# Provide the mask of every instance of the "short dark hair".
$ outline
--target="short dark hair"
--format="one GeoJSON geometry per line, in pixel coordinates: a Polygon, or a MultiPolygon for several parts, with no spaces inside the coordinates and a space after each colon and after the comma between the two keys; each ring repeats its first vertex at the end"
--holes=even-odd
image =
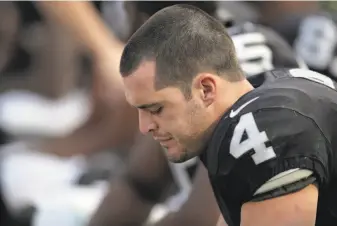
{"type": "Polygon", "coordinates": [[[238,81],[243,79],[244,77],[236,57],[234,44],[221,23],[203,11],[193,6],[183,4],[179,4],[165,8],[157,12],[136,31],[129,40],[124,49],[120,63],[120,72],[124,78],[134,72],[144,60],[155,61],[156,67],[156,77],[155,88],[158,89],[170,86],[179,86],[189,93],[190,85],[194,77],[201,72],[207,72],[214,73],[230,81],[238,81]]]}

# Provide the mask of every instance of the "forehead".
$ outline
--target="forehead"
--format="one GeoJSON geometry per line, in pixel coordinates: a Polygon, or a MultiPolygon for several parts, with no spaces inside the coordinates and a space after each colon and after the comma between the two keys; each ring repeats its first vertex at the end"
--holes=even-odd
{"type": "Polygon", "coordinates": [[[143,61],[137,69],[128,76],[124,77],[123,80],[126,86],[130,91],[135,89],[142,88],[150,88],[154,91],[155,71],[155,62],[151,61],[143,61]]]}
{"type": "Polygon", "coordinates": [[[137,105],[144,104],[148,102],[150,103],[157,100],[156,99],[158,92],[157,93],[154,86],[155,82],[155,62],[151,61],[143,61],[140,65],[135,71],[128,76],[123,78],[124,83],[125,87],[125,94],[127,99],[129,103],[133,105],[137,105]]]}
{"type": "Polygon", "coordinates": [[[139,105],[148,104],[164,101],[169,98],[167,97],[174,98],[172,94],[175,93],[180,92],[178,88],[172,87],[168,87],[158,90],[155,89],[155,76],[156,70],[154,61],[144,61],[133,73],[128,76],[123,78],[125,89],[125,94],[127,99],[130,104],[135,106],[139,105]]]}

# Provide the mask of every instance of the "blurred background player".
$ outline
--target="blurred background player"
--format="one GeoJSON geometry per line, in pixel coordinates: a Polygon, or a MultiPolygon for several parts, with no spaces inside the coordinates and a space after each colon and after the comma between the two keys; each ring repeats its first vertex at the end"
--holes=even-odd
{"type": "Polygon", "coordinates": [[[254,9],[258,12],[260,22],[272,28],[284,37],[290,45],[292,45],[297,55],[301,57],[309,67],[311,69],[327,75],[334,79],[337,79],[337,28],[336,23],[337,19],[336,6],[336,2],[302,1],[287,2],[283,1],[277,2],[247,2],[246,4],[252,5],[254,9]]]}
{"type": "MultiPolygon", "coordinates": [[[[43,19],[31,2],[4,2],[0,4],[1,13],[1,46],[0,50],[1,60],[0,89],[0,126],[6,138],[0,152],[1,182],[1,196],[8,209],[0,208],[8,219],[1,214],[1,225],[5,219],[12,220],[13,224],[28,224],[30,219],[27,211],[32,206],[37,209],[42,208],[39,204],[45,206],[62,194],[73,192],[82,198],[90,196],[99,201],[99,197],[94,194],[89,195],[87,191],[91,191],[89,185],[86,190],[76,185],[85,169],[83,158],[61,159],[51,155],[44,155],[37,153],[36,149],[26,145],[34,142],[67,135],[86,119],[90,107],[88,95],[88,88],[90,72],[90,62],[86,59],[88,50],[77,44],[59,24],[43,19]],[[46,199],[47,195],[50,200],[46,199]]],[[[81,207],[86,202],[91,205],[89,200],[80,203],[81,207]]],[[[99,164],[104,165],[102,159],[99,164]]]]}

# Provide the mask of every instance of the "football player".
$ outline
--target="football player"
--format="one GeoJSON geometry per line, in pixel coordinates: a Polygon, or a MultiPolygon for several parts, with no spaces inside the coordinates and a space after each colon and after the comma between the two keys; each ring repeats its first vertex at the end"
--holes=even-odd
{"type": "Polygon", "coordinates": [[[256,89],[247,80],[238,61],[233,43],[220,22],[197,8],[186,5],[176,5],[161,10],[152,16],[130,39],[124,49],[120,65],[120,71],[123,77],[126,97],[129,103],[138,109],[140,129],[142,133],[151,135],[163,147],[168,158],[173,162],[183,162],[197,156],[201,158],[208,171],[209,176],[219,207],[228,225],[273,225],[277,226],[294,225],[326,225],[336,221],[334,198],[336,172],[334,168],[335,157],[334,153],[335,149],[334,139],[337,110],[337,94],[332,80],[314,72],[297,70],[276,70],[271,72],[276,79],[263,85],[256,89]]]}
{"type": "MultiPolygon", "coordinates": [[[[244,23],[236,24],[229,12],[221,11],[221,16],[219,15],[215,4],[210,4],[210,2],[189,2],[189,4],[193,4],[220,19],[228,28],[240,57],[240,62],[247,76],[252,76],[270,69],[284,67],[299,67],[299,64],[290,47],[281,37],[271,30],[260,25],[249,23],[244,23]]],[[[162,217],[170,211],[175,210],[181,211],[170,215],[166,218],[163,218],[161,222],[157,222],[157,225],[178,225],[182,222],[197,225],[208,225],[214,222],[214,213],[218,212],[214,204],[214,198],[208,195],[201,198],[201,191],[205,193],[210,190],[202,176],[206,175],[202,166],[197,170],[196,185],[192,189],[192,181],[194,174],[195,165],[199,162],[194,158],[186,163],[174,164],[170,164],[179,192],[165,203],[167,205],[155,208],[152,215],[156,215],[157,212],[165,212],[162,217]],[[198,202],[197,199],[201,203],[207,201],[209,207],[206,214],[204,210],[197,207],[198,202]],[[191,218],[186,216],[199,215],[203,213],[203,219],[191,218]],[[185,203],[191,190],[193,191],[189,200],[185,203]],[[201,185],[203,187],[200,192],[199,188],[201,185]],[[168,210],[162,210],[168,206],[168,210]]],[[[177,2],[142,2],[128,3],[127,8],[129,12],[132,12],[131,26],[131,30],[134,31],[151,16],[156,12],[166,6],[177,4],[177,2]]],[[[115,194],[110,194],[102,204],[93,220],[92,225],[101,225],[116,224],[123,215],[119,214],[118,216],[110,214],[119,209],[119,205],[115,205],[115,194]]],[[[142,152],[142,155],[149,155],[149,153],[142,152]]],[[[159,194],[161,189],[156,188],[159,194]]],[[[143,165],[138,161],[139,167],[143,165]]],[[[157,173],[162,172],[157,169],[157,173]]],[[[140,199],[144,199],[141,194],[140,199]]],[[[155,216],[154,219],[159,220],[155,216]]]]}

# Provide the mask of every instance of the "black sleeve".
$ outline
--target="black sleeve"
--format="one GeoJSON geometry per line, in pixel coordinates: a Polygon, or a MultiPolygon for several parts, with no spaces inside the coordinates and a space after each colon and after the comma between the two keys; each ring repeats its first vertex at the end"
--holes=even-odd
{"type": "MultiPolygon", "coordinates": [[[[254,194],[262,185],[275,176],[285,171],[298,168],[301,169],[307,169],[313,172],[311,176],[301,181],[297,181],[288,187],[283,187],[273,191],[260,198],[260,200],[290,193],[300,189],[312,183],[316,183],[319,189],[328,179],[329,144],[319,128],[313,120],[290,109],[279,108],[277,109],[265,109],[256,111],[251,114],[250,120],[255,121],[249,124],[249,120],[246,121],[246,125],[240,121],[244,115],[237,119],[231,127],[230,131],[232,139],[238,131],[235,131],[237,127],[257,127],[256,133],[249,131],[249,129],[244,131],[241,139],[239,145],[246,145],[243,143],[250,139],[255,143],[251,149],[247,151],[243,149],[240,154],[235,154],[236,150],[231,149],[230,142],[228,141],[222,143],[224,150],[227,144],[230,156],[226,163],[219,161],[219,174],[231,180],[233,188],[236,187],[237,192],[241,192],[239,196],[243,197],[241,201],[242,203],[250,201],[254,199],[254,194]],[[262,134],[266,134],[266,138],[261,138],[262,134]],[[230,165],[230,173],[228,173],[228,165],[230,165]]],[[[219,150],[219,159],[224,159],[226,151],[219,150]]]]}

